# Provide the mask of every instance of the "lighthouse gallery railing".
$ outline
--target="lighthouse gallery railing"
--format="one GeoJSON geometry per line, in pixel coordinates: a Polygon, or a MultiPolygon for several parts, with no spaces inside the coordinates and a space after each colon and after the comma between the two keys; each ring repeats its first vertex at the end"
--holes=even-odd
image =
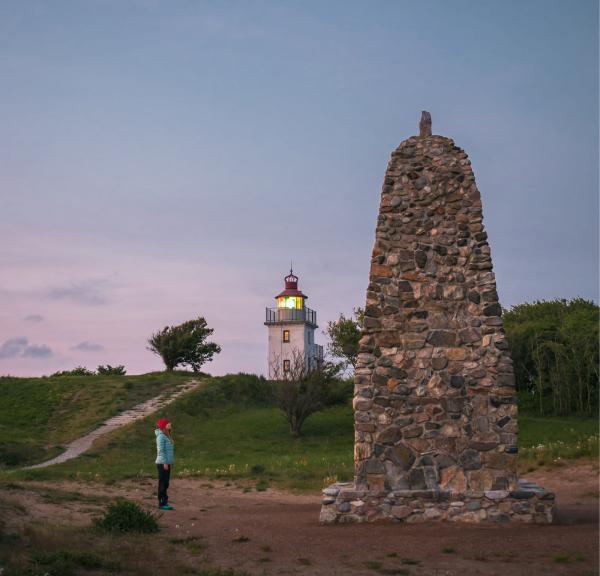
{"type": "Polygon", "coordinates": [[[271,324],[285,322],[305,322],[317,326],[317,316],[315,311],[307,307],[299,309],[277,308],[266,308],[266,317],[265,324],[271,324]]]}

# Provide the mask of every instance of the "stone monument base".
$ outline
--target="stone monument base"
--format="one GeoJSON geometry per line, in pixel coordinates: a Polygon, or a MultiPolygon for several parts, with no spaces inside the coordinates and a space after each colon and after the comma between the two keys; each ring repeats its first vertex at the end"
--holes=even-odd
{"type": "Polygon", "coordinates": [[[412,523],[431,521],[444,521],[474,523],[507,523],[511,522],[549,524],[553,521],[555,495],[541,487],[525,480],[520,480],[516,491],[499,490],[461,493],[450,491],[422,490],[404,490],[388,491],[362,490],[349,483],[337,483],[323,490],[322,505],[319,522],[323,524],[387,521],[412,523]]]}

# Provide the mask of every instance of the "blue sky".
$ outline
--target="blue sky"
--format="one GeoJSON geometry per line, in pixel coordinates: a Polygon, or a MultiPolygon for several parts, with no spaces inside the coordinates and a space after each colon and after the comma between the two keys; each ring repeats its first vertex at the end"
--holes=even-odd
{"type": "Polygon", "coordinates": [[[363,303],[381,186],[390,152],[404,139],[416,133],[421,109],[432,112],[434,133],[449,136],[470,155],[481,194],[501,301],[505,308],[527,300],[580,296],[598,301],[598,4],[590,0],[452,1],[255,1],[231,2],[115,0],[37,2],[3,0],[0,13],[0,374],[42,374],[80,364],[124,363],[132,373],[159,369],[162,363],[144,348],[151,331],[204,314],[224,351],[207,369],[215,373],[266,370],[265,308],[280,289],[291,258],[321,325],[363,303]]]}

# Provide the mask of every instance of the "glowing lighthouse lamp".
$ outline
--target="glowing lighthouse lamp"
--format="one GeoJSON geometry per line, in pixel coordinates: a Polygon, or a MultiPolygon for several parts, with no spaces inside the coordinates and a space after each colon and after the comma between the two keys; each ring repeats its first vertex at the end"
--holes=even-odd
{"type": "Polygon", "coordinates": [[[290,371],[294,358],[301,354],[305,361],[307,369],[314,369],[323,358],[323,348],[314,342],[314,333],[317,327],[316,312],[305,305],[305,301],[308,297],[298,289],[298,278],[290,268],[290,274],[284,278],[284,290],[276,296],[276,308],[266,308],[266,317],[265,324],[268,329],[268,356],[269,378],[284,375],[290,371]]]}

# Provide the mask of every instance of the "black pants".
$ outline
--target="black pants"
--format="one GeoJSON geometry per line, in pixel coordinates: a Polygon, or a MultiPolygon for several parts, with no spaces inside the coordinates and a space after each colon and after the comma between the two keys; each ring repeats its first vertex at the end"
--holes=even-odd
{"type": "Polygon", "coordinates": [[[158,498],[159,506],[166,505],[168,502],[168,496],[167,492],[169,485],[171,467],[169,464],[168,469],[165,469],[163,464],[157,464],[158,476],[158,498]]]}

